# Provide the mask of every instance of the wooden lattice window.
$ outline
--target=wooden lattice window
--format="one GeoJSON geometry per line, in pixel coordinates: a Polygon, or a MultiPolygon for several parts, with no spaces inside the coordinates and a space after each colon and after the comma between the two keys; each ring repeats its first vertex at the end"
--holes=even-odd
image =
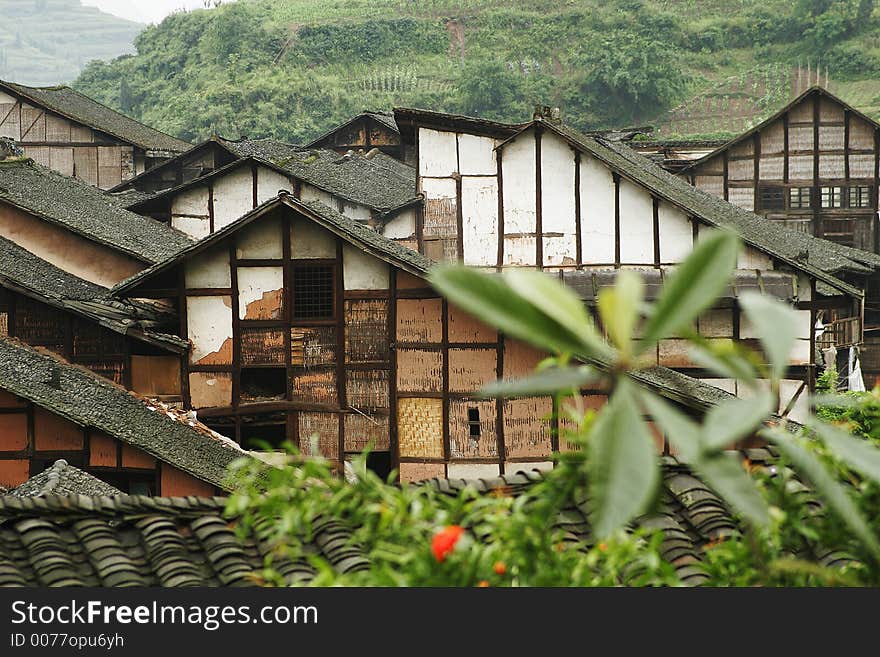
{"type": "Polygon", "coordinates": [[[776,186],[761,186],[759,189],[759,208],[766,210],[783,210],[785,206],[784,188],[776,186]]]}
{"type": "Polygon", "coordinates": [[[293,317],[297,320],[328,320],[334,318],[334,272],[332,266],[320,265],[302,265],[293,267],[293,317]]]}
{"type": "Polygon", "coordinates": [[[872,187],[870,186],[854,186],[848,188],[848,202],[850,208],[868,208],[872,207],[871,197],[872,187]]]}
{"type": "Polygon", "coordinates": [[[843,187],[822,187],[820,190],[820,197],[821,207],[826,209],[831,208],[838,208],[842,207],[843,193],[843,187]]]}
{"type": "Polygon", "coordinates": [[[811,206],[812,196],[810,187],[796,187],[789,189],[789,207],[792,209],[809,209],[811,206]]]}

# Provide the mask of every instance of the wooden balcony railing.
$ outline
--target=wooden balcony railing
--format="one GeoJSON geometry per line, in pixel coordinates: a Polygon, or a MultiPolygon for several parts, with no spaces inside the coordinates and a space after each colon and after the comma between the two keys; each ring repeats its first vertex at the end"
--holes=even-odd
{"type": "Polygon", "coordinates": [[[818,338],[818,347],[822,349],[833,347],[840,348],[853,346],[862,343],[862,338],[861,321],[859,317],[852,317],[836,320],[825,324],[824,331],[818,338]]]}

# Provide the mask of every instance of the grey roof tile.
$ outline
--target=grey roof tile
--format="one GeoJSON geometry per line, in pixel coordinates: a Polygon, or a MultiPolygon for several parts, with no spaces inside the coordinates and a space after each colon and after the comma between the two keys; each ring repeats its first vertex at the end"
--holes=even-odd
{"type": "Polygon", "coordinates": [[[121,491],[94,476],[68,464],[65,460],[61,459],[43,472],[33,476],[27,481],[11,491],[10,495],[21,497],[43,497],[47,495],[69,496],[73,494],[95,496],[111,496],[124,495],[121,491]]]}

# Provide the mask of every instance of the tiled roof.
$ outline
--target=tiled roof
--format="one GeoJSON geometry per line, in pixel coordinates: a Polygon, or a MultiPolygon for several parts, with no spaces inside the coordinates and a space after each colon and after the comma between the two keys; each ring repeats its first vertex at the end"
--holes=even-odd
{"type": "Polygon", "coordinates": [[[57,224],[94,242],[102,244],[147,263],[154,263],[164,259],[192,243],[185,234],[159,222],[124,209],[116,197],[86,183],[63,175],[24,158],[0,161],[0,202],[6,202],[52,223],[57,224]]]}
{"type": "MultiPolygon", "coordinates": [[[[316,574],[313,566],[303,561],[294,561],[273,552],[268,525],[258,525],[253,532],[235,533],[236,518],[224,515],[224,498],[68,497],[47,496],[37,499],[0,497],[0,586],[240,586],[258,583],[267,554],[275,554],[272,565],[291,584],[307,584],[316,574]]],[[[702,565],[706,549],[719,541],[738,535],[742,528],[723,500],[673,457],[664,458],[661,497],[658,508],[635,522],[633,526],[662,532],[661,554],[685,585],[695,586],[708,582],[702,565]]],[[[352,540],[352,528],[337,519],[328,518],[313,526],[312,553],[321,557],[339,573],[351,573],[369,568],[367,556],[352,540]]],[[[435,479],[415,485],[431,485],[442,493],[454,494],[469,486],[484,494],[521,495],[545,476],[536,470],[480,480],[435,479]]],[[[589,502],[578,493],[573,495],[553,524],[562,531],[565,542],[583,549],[596,544],[589,523],[589,502]]],[[[811,558],[826,566],[839,566],[852,561],[846,555],[811,544],[809,554],[792,555],[811,558]]],[[[777,464],[774,455],[767,449],[752,449],[740,454],[758,468],[777,464]]],[[[805,486],[785,471],[791,496],[803,496],[806,503],[818,509],[819,504],[805,486]]]]}
{"type": "Polygon", "coordinates": [[[369,156],[359,153],[341,155],[331,150],[305,148],[270,139],[234,141],[219,139],[219,143],[241,158],[252,157],[273,164],[299,179],[347,200],[381,211],[392,210],[413,201],[417,197],[415,169],[384,154],[376,153],[369,156]]]}
{"type": "Polygon", "coordinates": [[[411,273],[424,274],[434,264],[432,260],[385,237],[371,228],[351,219],[318,201],[303,202],[284,192],[239,219],[177,253],[172,257],[149,268],[123,281],[113,288],[113,293],[118,295],[127,291],[153,276],[206,249],[282,204],[309,216],[318,223],[354,245],[384,260],[401,267],[411,273]]]}
{"type": "MultiPolygon", "coordinates": [[[[269,540],[270,528],[259,526],[246,538],[239,537],[224,514],[225,498],[182,498],[49,496],[38,498],[0,497],[0,586],[176,587],[195,586],[255,586],[270,554],[273,568],[284,576],[288,584],[306,584],[315,576],[315,568],[306,561],[294,561],[278,554],[269,540]]],[[[361,551],[349,545],[352,532],[330,519],[314,528],[313,551],[342,573],[366,569],[369,563],[361,551]]]]}
{"type": "Polygon", "coordinates": [[[0,236],[0,285],[44,302],[52,306],[89,319],[115,332],[181,350],[188,348],[188,342],[176,336],[161,332],[156,327],[167,322],[168,318],[154,307],[141,302],[125,301],[111,298],[109,289],[80,278],[42,259],[11,241],[0,236]]]}
{"type": "Polygon", "coordinates": [[[33,476],[24,483],[11,491],[7,494],[17,497],[44,497],[49,495],[62,496],[78,495],[97,496],[118,496],[124,493],[96,477],[68,464],[64,459],[60,459],[50,467],[39,474],[33,476]]]}
{"type": "Polygon", "coordinates": [[[80,426],[97,429],[156,458],[217,487],[225,487],[227,468],[232,461],[247,454],[237,444],[194,421],[184,421],[164,409],[85,369],[71,364],[48,352],[38,351],[11,338],[0,339],[0,387],[80,426]]]}
{"type": "Polygon", "coordinates": [[[345,128],[356,121],[362,118],[369,118],[374,120],[381,124],[392,132],[400,134],[392,112],[371,111],[363,111],[363,112],[342,123],[323,133],[305,145],[311,147],[324,140],[331,135],[345,128]]]}
{"type": "Polygon", "coordinates": [[[66,86],[40,87],[30,87],[0,80],[0,89],[4,88],[54,112],[68,118],[146,150],[181,152],[190,148],[190,144],[145,125],[106,106],[66,86]]]}

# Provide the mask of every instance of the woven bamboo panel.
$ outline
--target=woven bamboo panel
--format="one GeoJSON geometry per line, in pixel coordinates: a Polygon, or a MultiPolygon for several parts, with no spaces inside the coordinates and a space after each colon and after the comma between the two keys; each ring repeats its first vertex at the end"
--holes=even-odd
{"type": "Polygon", "coordinates": [[[19,111],[12,111],[15,107],[15,103],[0,103],[0,137],[9,137],[16,141],[20,140],[20,134],[19,111]]]}
{"type": "Polygon", "coordinates": [[[853,116],[850,121],[850,149],[860,149],[873,150],[874,146],[874,129],[872,125],[865,121],[857,117],[853,116]]]}
{"type": "Polygon", "coordinates": [[[432,299],[398,299],[397,304],[397,314],[396,341],[403,343],[439,343],[442,339],[442,300],[438,298],[432,299]]]}
{"type": "Polygon", "coordinates": [[[697,167],[696,170],[699,174],[710,175],[723,175],[723,158],[719,155],[704,162],[697,167]]]}
{"type": "Polygon", "coordinates": [[[285,329],[277,328],[242,328],[241,333],[241,357],[243,365],[268,364],[285,364],[285,329]]]}
{"type": "Polygon", "coordinates": [[[389,362],[388,313],[388,300],[346,300],[345,305],[345,326],[346,362],[358,363],[381,362],[389,362]]]}
{"type": "Polygon", "coordinates": [[[90,370],[110,380],[119,385],[123,385],[124,362],[120,360],[113,361],[91,362],[86,364],[90,370]]]}
{"type": "Polygon", "coordinates": [[[21,142],[46,142],[46,124],[45,113],[42,109],[36,108],[29,108],[22,106],[21,113],[22,135],[21,142]]]}
{"type": "Polygon", "coordinates": [[[831,155],[822,153],[819,158],[819,174],[820,178],[843,178],[845,174],[845,159],[843,154],[831,155]]]}
{"type": "Polygon", "coordinates": [[[753,159],[740,159],[738,160],[731,160],[728,164],[728,171],[729,179],[733,181],[741,181],[752,180],[754,177],[754,163],[753,159]]]}
{"type": "Polygon", "coordinates": [[[504,352],[503,373],[505,378],[514,378],[523,377],[533,373],[538,364],[547,357],[547,355],[525,343],[511,339],[506,339],[504,345],[504,352]]]}
{"type": "Polygon", "coordinates": [[[435,478],[446,478],[446,467],[444,464],[426,463],[401,463],[399,466],[400,482],[405,483],[418,482],[435,478]]]}
{"type": "Polygon", "coordinates": [[[453,343],[461,343],[470,342],[489,343],[496,342],[498,335],[496,330],[450,304],[448,312],[448,333],[449,341],[453,343]]]}
{"type": "Polygon", "coordinates": [[[732,147],[729,153],[729,157],[738,157],[749,156],[754,153],[754,145],[752,139],[746,139],[746,140],[732,147]]]}
{"type": "Polygon", "coordinates": [[[438,351],[399,349],[397,357],[397,389],[402,392],[442,392],[443,378],[442,353],[438,351]]]}
{"type": "Polygon", "coordinates": [[[783,153],[784,149],[784,126],[782,120],[778,120],[761,131],[761,155],[783,153]]]}
{"type": "Polygon", "coordinates": [[[125,353],[125,337],[88,321],[75,320],[73,327],[73,358],[87,356],[96,357],[112,355],[120,355],[125,353]]]}
{"type": "Polygon", "coordinates": [[[402,457],[443,458],[443,423],[442,400],[438,399],[418,398],[403,398],[398,401],[398,434],[399,452],[402,457]]]}
{"type": "Polygon", "coordinates": [[[852,178],[861,177],[873,177],[875,158],[874,154],[851,154],[849,158],[850,160],[850,174],[852,178]]]}
{"type": "Polygon", "coordinates": [[[297,368],[290,381],[292,400],[320,404],[337,404],[336,372],[333,368],[323,369],[311,369],[305,370],[297,368]]]}
{"type": "Polygon", "coordinates": [[[56,342],[60,345],[65,333],[65,316],[38,303],[29,301],[20,296],[14,316],[15,328],[15,335],[25,342],[43,342],[47,341],[56,342]]]}
{"type": "Polygon", "coordinates": [[[8,328],[8,312],[0,312],[0,337],[6,337],[9,335],[8,328]]]}
{"type": "Polygon", "coordinates": [[[453,392],[469,393],[478,391],[484,386],[497,378],[497,359],[496,348],[486,349],[449,349],[449,390],[453,392]]]}
{"type": "Polygon", "coordinates": [[[344,416],[344,433],[345,449],[347,453],[364,451],[369,445],[373,451],[385,451],[390,448],[389,429],[389,419],[387,415],[350,413],[344,416]]]}
{"type": "Polygon", "coordinates": [[[790,151],[801,150],[812,150],[814,145],[813,125],[789,126],[789,147],[790,151]]]}
{"type": "Polygon", "coordinates": [[[819,114],[821,122],[843,122],[845,119],[843,106],[839,103],[824,97],[820,98],[819,114]]]}
{"type": "Polygon", "coordinates": [[[360,410],[375,409],[387,409],[389,405],[389,370],[349,370],[346,375],[346,400],[349,406],[360,410]]]}
{"type": "Polygon", "coordinates": [[[751,188],[730,188],[728,191],[728,201],[737,206],[751,211],[754,207],[754,190],[751,188]]]}
{"type": "Polygon", "coordinates": [[[552,413],[552,401],[548,398],[511,400],[504,401],[504,437],[506,453],[509,457],[546,457],[551,454],[550,429],[549,419],[552,413]]]}
{"type": "Polygon", "coordinates": [[[584,415],[601,410],[607,404],[608,398],[605,394],[589,394],[580,396],[580,407],[575,398],[568,398],[562,401],[559,417],[559,452],[574,451],[579,451],[580,447],[571,439],[581,430],[580,418],[584,415]]]}
{"type": "Polygon", "coordinates": [[[46,116],[46,131],[47,141],[54,142],[70,142],[71,130],[71,124],[68,120],[58,116],[52,115],[46,116]]]}
{"type": "Polygon", "coordinates": [[[450,400],[449,418],[450,458],[457,458],[496,457],[498,452],[496,425],[496,404],[494,400],[486,401],[450,400]],[[470,422],[478,420],[478,428],[470,422]]]}
{"type": "Polygon", "coordinates": [[[695,177],[695,187],[713,195],[720,196],[723,194],[723,177],[720,175],[699,175],[695,177]]]}
{"type": "Polygon", "coordinates": [[[318,455],[335,460],[339,458],[339,417],[336,413],[318,412],[300,412],[298,418],[299,445],[301,452],[307,455],[318,455]]]}
{"type": "Polygon", "coordinates": [[[311,367],[326,365],[336,364],[336,332],[334,327],[317,327],[311,328],[291,327],[291,364],[296,366],[311,367]]]}
{"type": "Polygon", "coordinates": [[[821,125],[819,135],[819,146],[821,151],[830,150],[843,150],[845,143],[845,126],[835,126],[821,125]]]}
{"type": "Polygon", "coordinates": [[[760,162],[760,168],[759,173],[761,180],[783,180],[784,176],[784,157],[780,156],[766,157],[762,155],[760,162]]]}

